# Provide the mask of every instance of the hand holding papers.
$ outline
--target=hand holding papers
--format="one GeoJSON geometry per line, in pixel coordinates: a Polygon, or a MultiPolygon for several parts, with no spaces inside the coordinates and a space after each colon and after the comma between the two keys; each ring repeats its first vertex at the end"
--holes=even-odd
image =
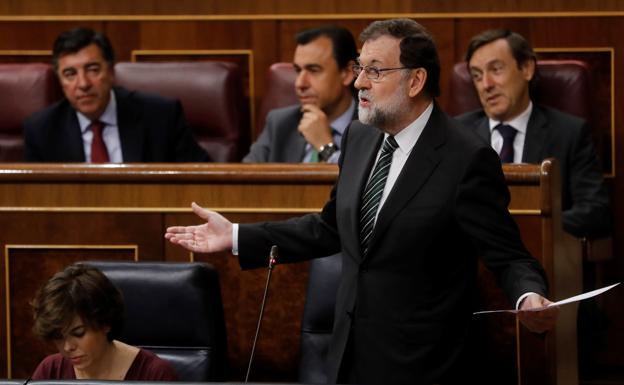
{"type": "Polygon", "coordinates": [[[518,314],[518,318],[521,323],[531,331],[535,333],[543,333],[553,328],[556,324],[559,313],[559,307],[549,307],[552,303],[551,301],[535,293],[529,293],[523,300],[520,306],[520,311],[518,314]],[[530,310],[540,308],[545,309],[542,311],[524,311],[526,310],[530,310]]]}
{"type": "Polygon", "coordinates": [[[553,302],[545,306],[532,308],[527,310],[510,310],[493,310],[474,312],[474,315],[480,314],[495,313],[507,312],[508,313],[531,312],[544,310],[550,307],[557,306],[579,301],[593,297],[601,294],[615,287],[621,283],[617,283],[612,285],[585,293],[568,298],[555,302],[553,302]]]}

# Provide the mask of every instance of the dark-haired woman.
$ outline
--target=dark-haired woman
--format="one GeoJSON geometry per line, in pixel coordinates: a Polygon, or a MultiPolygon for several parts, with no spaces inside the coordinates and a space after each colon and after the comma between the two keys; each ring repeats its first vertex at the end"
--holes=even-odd
{"type": "Polygon", "coordinates": [[[45,358],[38,366],[32,376],[32,380],[67,379],[174,381],[178,379],[172,366],[149,351],[126,344],[115,339],[121,330],[124,314],[124,306],[121,294],[105,275],[96,268],[81,264],[74,264],[53,276],[45,285],[40,288],[32,302],[34,321],[33,332],[43,340],[53,342],[59,352],[45,358]]]}

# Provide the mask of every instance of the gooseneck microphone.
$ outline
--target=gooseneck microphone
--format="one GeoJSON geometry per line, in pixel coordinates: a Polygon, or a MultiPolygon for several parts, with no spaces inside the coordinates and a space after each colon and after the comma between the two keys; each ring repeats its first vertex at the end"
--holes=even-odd
{"type": "Polygon", "coordinates": [[[276,245],[272,245],[270,252],[268,270],[267,278],[260,310],[260,313],[253,343],[247,371],[244,383],[247,383],[248,381],[253,360],[256,346],[261,326],[265,306],[268,295],[269,284],[271,278],[271,274],[276,262],[278,255],[278,249],[276,245]]]}

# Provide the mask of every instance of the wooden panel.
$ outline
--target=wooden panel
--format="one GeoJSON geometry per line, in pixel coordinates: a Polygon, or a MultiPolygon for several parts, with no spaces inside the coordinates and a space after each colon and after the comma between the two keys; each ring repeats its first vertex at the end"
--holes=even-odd
{"type": "Polygon", "coordinates": [[[440,1],[432,0],[409,1],[399,0],[388,0],[381,2],[374,0],[346,1],[318,0],[313,2],[299,1],[263,1],[241,0],[234,1],[218,0],[208,2],[201,0],[188,0],[179,2],[144,0],[136,0],[131,2],[117,1],[104,2],[96,0],[59,0],[50,2],[37,0],[13,0],[0,3],[0,14],[13,15],[54,14],[60,15],[137,14],[217,15],[224,14],[307,14],[312,13],[335,14],[369,13],[376,14],[421,12],[425,13],[446,12],[515,12],[558,11],[623,11],[621,2],[614,0],[604,0],[599,2],[588,0],[527,0],[520,2],[482,0],[470,2],[455,0],[440,1]]]}

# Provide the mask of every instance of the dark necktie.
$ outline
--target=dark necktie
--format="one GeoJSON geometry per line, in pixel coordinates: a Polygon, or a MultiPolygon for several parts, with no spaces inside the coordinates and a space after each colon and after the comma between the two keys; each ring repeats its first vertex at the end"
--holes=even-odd
{"type": "Polygon", "coordinates": [[[511,126],[502,123],[497,125],[494,129],[499,131],[503,139],[503,144],[499,155],[502,163],[514,163],[514,149],[513,145],[517,130],[511,126]]]}
{"type": "Polygon", "coordinates": [[[91,146],[91,163],[104,163],[109,162],[109,157],[107,149],[105,144],[103,140],[102,133],[104,126],[105,125],[101,122],[97,120],[92,122],[90,126],[93,134],[91,146]]]}
{"type": "Polygon", "coordinates": [[[392,160],[393,152],[399,147],[393,136],[388,136],[383,145],[382,151],[364,191],[360,213],[360,237],[363,254],[364,257],[367,254],[375,223],[375,218],[384,189],[392,160]]]}

